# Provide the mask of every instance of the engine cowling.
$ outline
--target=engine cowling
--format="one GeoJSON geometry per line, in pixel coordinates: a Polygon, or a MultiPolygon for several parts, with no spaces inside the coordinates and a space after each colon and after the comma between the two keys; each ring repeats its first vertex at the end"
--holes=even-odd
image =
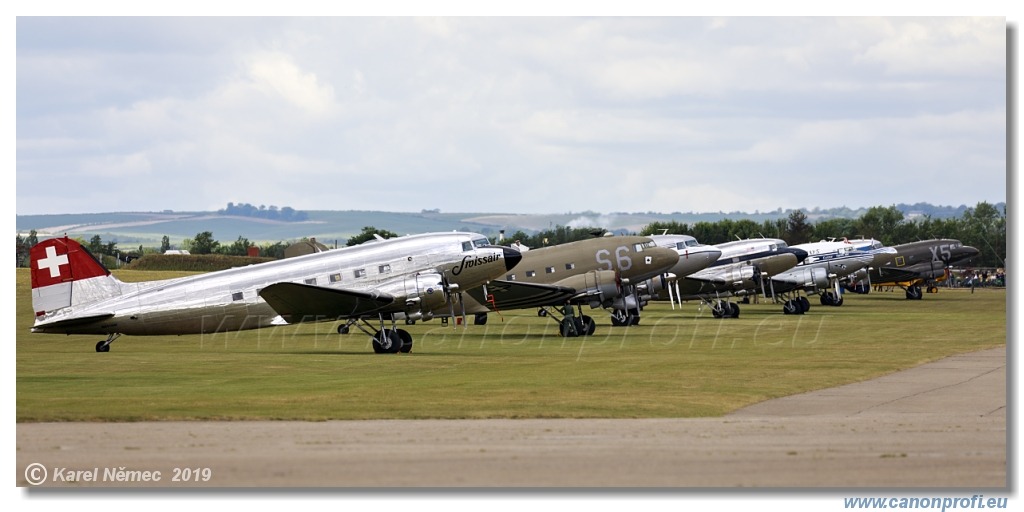
{"type": "Polygon", "coordinates": [[[824,289],[828,289],[830,285],[827,271],[822,268],[809,268],[805,269],[797,269],[789,273],[791,282],[801,288],[824,289]]]}
{"type": "Polygon", "coordinates": [[[432,311],[440,309],[447,303],[447,299],[443,284],[442,276],[437,273],[428,272],[403,277],[387,283],[383,283],[380,288],[382,292],[392,295],[399,301],[404,302],[404,317],[409,320],[428,320],[433,317],[432,311]]]}
{"type": "Polygon", "coordinates": [[[586,291],[591,307],[595,308],[609,305],[617,297],[622,293],[621,286],[614,271],[606,270],[600,270],[572,276],[560,281],[556,284],[576,289],[578,291],[586,291]]]}
{"type": "Polygon", "coordinates": [[[731,268],[719,275],[714,279],[719,283],[730,286],[735,289],[740,290],[749,288],[750,283],[756,283],[756,279],[759,279],[760,273],[756,266],[748,265],[743,265],[731,268]]]}
{"type": "Polygon", "coordinates": [[[645,296],[646,300],[657,299],[664,299],[669,298],[669,293],[674,282],[678,279],[675,274],[670,273],[663,274],[643,282],[637,286],[637,292],[645,296]]]}

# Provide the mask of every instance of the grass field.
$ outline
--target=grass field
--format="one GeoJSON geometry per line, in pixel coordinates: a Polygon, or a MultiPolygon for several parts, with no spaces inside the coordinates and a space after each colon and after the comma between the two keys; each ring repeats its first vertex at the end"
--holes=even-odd
{"type": "MultiPolygon", "coordinates": [[[[598,322],[598,332],[590,338],[559,338],[555,322],[528,310],[492,314],[486,326],[444,327],[436,320],[406,327],[415,339],[413,354],[373,355],[368,337],[355,330],[350,335],[336,335],[334,322],[202,336],[120,337],[108,353],[95,353],[94,346],[103,336],[70,336],[31,334],[32,313],[28,271],[17,269],[17,421],[116,421],[214,419],[294,419],[301,420],[411,418],[612,418],[717,416],[759,401],[867,379],[959,353],[1006,345],[1006,293],[1003,289],[942,290],[919,301],[906,301],[901,290],[847,296],[843,307],[825,307],[812,300],[812,311],[800,316],[782,315],[781,306],[768,303],[743,305],[740,319],[719,320],[692,302],[673,312],[666,302],[645,308],[641,326],[612,328],[604,312],[588,311],[598,322]]],[[[127,281],[173,277],[167,272],[123,271],[118,277],[127,281]]]]}

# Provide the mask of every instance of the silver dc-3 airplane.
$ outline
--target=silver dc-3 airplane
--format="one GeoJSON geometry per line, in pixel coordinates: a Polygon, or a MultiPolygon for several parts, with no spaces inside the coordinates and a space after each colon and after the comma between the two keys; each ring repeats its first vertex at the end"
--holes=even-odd
{"type": "Polygon", "coordinates": [[[435,311],[452,305],[453,297],[464,289],[478,287],[514,268],[523,256],[512,248],[491,245],[484,236],[472,233],[452,232],[405,236],[281,260],[181,278],[144,282],[128,283],[118,280],[75,240],[65,237],[46,240],[33,247],[30,252],[33,307],[36,315],[32,333],[105,334],[107,338],[96,343],[97,352],[109,352],[111,342],[121,335],[168,335],[210,333],[251,329],[302,322],[344,320],[372,336],[373,350],[378,353],[409,352],[413,346],[410,333],[395,327],[396,320],[429,320],[435,311]],[[379,321],[379,329],[369,322],[379,321]]]}
{"type": "Polygon", "coordinates": [[[888,247],[859,248],[847,240],[836,240],[832,239],[792,246],[806,252],[808,256],[799,264],[787,271],[771,277],[773,295],[777,293],[789,297],[784,303],[783,311],[787,314],[803,314],[809,310],[810,304],[806,296],[801,296],[796,292],[818,293],[821,305],[840,306],[843,302],[840,286],[862,274],[873,265],[877,266],[889,261],[896,256],[896,250],[888,247]]]}
{"type": "MultiPolygon", "coordinates": [[[[806,251],[788,246],[786,242],[780,239],[761,238],[731,241],[711,246],[721,253],[718,259],[708,267],[681,278],[664,288],[675,309],[675,301],[696,299],[709,306],[715,318],[737,318],[741,310],[737,304],[729,301],[729,297],[754,295],[765,292],[765,281],[792,268],[808,256],[806,251]]],[[[683,251],[693,251],[699,244],[693,236],[664,234],[650,236],[658,246],[675,248],[682,255],[683,251]]]]}

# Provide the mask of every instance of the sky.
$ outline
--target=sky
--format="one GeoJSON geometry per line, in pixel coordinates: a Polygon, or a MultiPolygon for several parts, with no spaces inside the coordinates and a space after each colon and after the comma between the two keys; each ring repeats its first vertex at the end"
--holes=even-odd
{"type": "Polygon", "coordinates": [[[923,202],[952,206],[1007,201],[1007,19],[1002,17],[762,17],[616,16],[502,17],[19,17],[16,21],[16,214],[219,210],[230,202],[314,210],[357,210],[522,213],[771,211],[778,208],[857,207],[923,202]]]}

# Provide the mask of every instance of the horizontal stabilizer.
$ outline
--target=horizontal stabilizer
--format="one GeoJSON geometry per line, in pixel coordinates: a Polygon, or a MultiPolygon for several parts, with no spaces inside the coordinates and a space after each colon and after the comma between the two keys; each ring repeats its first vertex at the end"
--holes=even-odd
{"type": "Polygon", "coordinates": [[[295,283],[276,283],[262,289],[259,294],[277,313],[290,323],[356,317],[381,310],[394,302],[394,298],[387,294],[328,288],[295,283]]]}
{"type": "Polygon", "coordinates": [[[73,327],[99,322],[113,317],[114,313],[99,313],[81,317],[67,318],[50,322],[43,321],[41,322],[37,320],[36,324],[32,328],[33,332],[59,332],[63,329],[73,327]]]}
{"type": "Polygon", "coordinates": [[[493,296],[493,304],[489,297],[484,297],[484,288],[475,288],[466,292],[479,303],[500,309],[514,309],[561,305],[578,293],[576,289],[561,286],[501,280],[496,280],[487,284],[487,292],[493,296]]]}

